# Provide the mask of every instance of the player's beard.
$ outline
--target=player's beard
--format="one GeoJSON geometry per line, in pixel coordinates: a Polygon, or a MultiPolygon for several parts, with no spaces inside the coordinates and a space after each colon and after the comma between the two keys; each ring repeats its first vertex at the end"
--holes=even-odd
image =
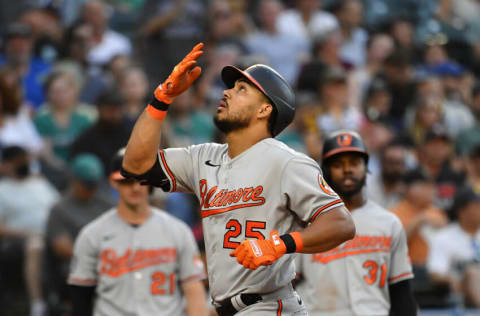
{"type": "Polygon", "coordinates": [[[352,176],[344,177],[339,181],[338,182],[331,180],[330,183],[329,183],[333,190],[343,198],[349,198],[361,192],[366,182],[366,174],[364,174],[364,176],[360,179],[352,176]],[[346,179],[344,178],[348,178],[354,182],[354,186],[350,188],[345,188],[341,183],[346,179]]]}
{"type": "Polygon", "coordinates": [[[230,133],[230,132],[238,130],[243,129],[249,126],[251,118],[250,117],[246,115],[242,116],[236,115],[238,116],[227,116],[224,118],[219,118],[219,113],[216,113],[213,118],[214,123],[217,128],[222,132],[226,134],[230,133]]]}

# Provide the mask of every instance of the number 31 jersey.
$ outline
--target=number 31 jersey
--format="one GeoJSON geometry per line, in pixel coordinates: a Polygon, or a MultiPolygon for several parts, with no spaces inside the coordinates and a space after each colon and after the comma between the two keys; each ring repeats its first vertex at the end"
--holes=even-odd
{"type": "Polygon", "coordinates": [[[297,257],[297,271],[305,280],[297,286],[298,293],[304,298],[310,316],[326,316],[389,315],[390,303],[388,286],[400,281],[413,278],[412,269],[408,257],[408,250],[405,233],[402,224],[395,215],[371,201],[367,201],[363,206],[351,212],[356,228],[356,234],[355,238],[344,243],[329,251],[316,254],[302,254],[297,257]]]}
{"type": "Polygon", "coordinates": [[[294,255],[284,255],[271,266],[261,267],[254,271],[249,270],[237,263],[236,258],[228,256],[245,238],[269,238],[270,231],[277,230],[280,235],[299,230],[313,220],[320,214],[343,204],[337,194],[331,190],[323,179],[318,164],[307,156],[294,151],[284,144],[270,137],[257,143],[233,159],[229,158],[227,145],[209,143],[185,148],[170,148],[159,153],[160,163],[170,185],[170,191],[191,192],[195,193],[200,202],[207,258],[208,275],[211,294],[216,302],[240,293],[268,293],[288,284],[295,276],[294,255]]]}

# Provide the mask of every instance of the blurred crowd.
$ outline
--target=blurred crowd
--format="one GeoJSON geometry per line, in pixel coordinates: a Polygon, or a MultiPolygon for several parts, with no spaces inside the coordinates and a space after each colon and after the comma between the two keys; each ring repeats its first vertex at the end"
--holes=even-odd
{"type": "MultiPolygon", "coordinates": [[[[179,147],[211,141],[222,142],[222,136],[216,130],[211,119],[224,89],[219,73],[224,65],[233,64],[243,68],[255,63],[269,64],[288,80],[297,93],[297,112],[294,122],[278,138],[297,150],[307,154],[319,162],[324,135],[341,128],[356,129],[365,139],[370,155],[366,195],[399,216],[407,233],[410,258],[415,271],[414,287],[416,299],[422,309],[480,308],[480,133],[480,0],[117,0],[101,1],[79,0],[0,0],[0,297],[2,315],[41,315],[47,309],[49,315],[69,315],[69,300],[65,282],[75,237],[84,225],[113,205],[117,197],[108,184],[110,161],[119,148],[125,146],[136,119],[148,102],[154,88],[165,79],[178,61],[198,42],[205,42],[205,55],[201,58],[202,74],[194,87],[175,99],[167,117],[162,143],[166,147],[179,147]]],[[[198,242],[203,243],[195,199],[192,195],[152,193],[153,203],[185,221],[193,230],[198,242]]]]}

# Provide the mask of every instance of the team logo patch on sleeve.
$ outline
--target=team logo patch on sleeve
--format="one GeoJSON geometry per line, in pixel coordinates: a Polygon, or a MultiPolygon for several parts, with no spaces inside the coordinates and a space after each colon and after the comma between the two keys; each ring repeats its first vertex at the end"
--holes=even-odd
{"type": "Polygon", "coordinates": [[[327,194],[332,196],[336,196],[336,194],[333,190],[328,184],[322,176],[320,173],[318,176],[318,182],[320,187],[323,192],[327,194]]]}

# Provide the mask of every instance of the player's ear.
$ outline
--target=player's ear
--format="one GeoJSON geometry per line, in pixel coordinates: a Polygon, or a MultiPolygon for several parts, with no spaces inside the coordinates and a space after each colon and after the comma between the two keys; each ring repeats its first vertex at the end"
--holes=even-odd
{"type": "Polygon", "coordinates": [[[260,106],[259,110],[258,111],[258,118],[267,118],[271,115],[273,110],[273,106],[268,102],[263,102],[260,106]]]}

